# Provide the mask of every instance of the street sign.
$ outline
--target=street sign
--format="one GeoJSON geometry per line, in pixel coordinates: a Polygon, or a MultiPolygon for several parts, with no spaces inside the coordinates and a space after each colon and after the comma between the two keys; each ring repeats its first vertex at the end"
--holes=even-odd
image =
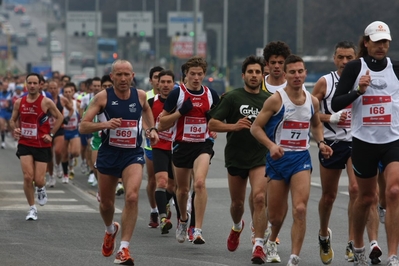
{"type": "Polygon", "coordinates": [[[95,35],[96,36],[102,36],[102,17],[101,12],[97,12],[97,31],[96,28],[96,12],[84,12],[76,11],[70,12],[70,10],[67,14],[67,21],[66,19],[67,27],[67,34],[70,36],[87,36],[91,37],[95,35]]]}
{"type": "Polygon", "coordinates": [[[153,12],[117,12],[117,36],[120,37],[141,36],[144,37],[153,37],[153,12]]]}
{"type": "MultiPolygon", "coordinates": [[[[189,36],[174,36],[173,38],[172,36],[171,49],[171,55],[182,59],[189,58],[193,56],[193,37],[189,36]]],[[[207,40],[206,35],[207,34],[203,33],[202,34],[198,36],[198,38],[197,55],[201,57],[206,58],[206,52],[207,40]]]]}
{"type": "MultiPolygon", "coordinates": [[[[194,32],[194,25],[193,12],[168,12],[167,29],[167,33],[168,37],[179,36],[191,36],[194,32]]],[[[197,35],[202,34],[203,28],[203,13],[198,11],[197,18],[197,35]]]]}

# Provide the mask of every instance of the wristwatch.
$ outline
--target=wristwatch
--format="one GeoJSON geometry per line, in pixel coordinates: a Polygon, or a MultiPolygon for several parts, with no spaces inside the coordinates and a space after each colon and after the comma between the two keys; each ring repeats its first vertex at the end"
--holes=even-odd
{"type": "Polygon", "coordinates": [[[324,143],[322,144],[327,145],[327,144],[324,140],[320,140],[322,141],[317,142],[318,149],[320,145],[320,143],[324,143]]]}
{"type": "Polygon", "coordinates": [[[49,134],[53,139],[54,135],[53,133],[49,133],[49,134]]]}

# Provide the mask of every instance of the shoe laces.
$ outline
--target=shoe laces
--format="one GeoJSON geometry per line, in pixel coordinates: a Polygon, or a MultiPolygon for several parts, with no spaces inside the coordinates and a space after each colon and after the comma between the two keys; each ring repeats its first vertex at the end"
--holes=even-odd
{"type": "Polygon", "coordinates": [[[323,240],[322,241],[319,237],[319,243],[323,251],[323,253],[329,253],[330,247],[330,243],[329,239],[323,240]]]}
{"type": "Polygon", "coordinates": [[[290,261],[291,265],[298,265],[300,260],[301,259],[297,256],[294,256],[290,258],[290,261]]]}
{"type": "Polygon", "coordinates": [[[267,244],[267,251],[268,255],[274,256],[277,255],[277,247],[275,242],[272,242],[268,241],[267,244]]]}
{"type": "Polygon", "coordinates": [[[241,231],[236,231],[232,229],[230,233],[229,240],[233,242],[237,242],[239,238],[241,231]]]}
{"type": "Polygon", "coordinates": [[[367,263],[367,257],[365,256],[365,252],[354,252],[355,261],[358,262],[367,263]]]}

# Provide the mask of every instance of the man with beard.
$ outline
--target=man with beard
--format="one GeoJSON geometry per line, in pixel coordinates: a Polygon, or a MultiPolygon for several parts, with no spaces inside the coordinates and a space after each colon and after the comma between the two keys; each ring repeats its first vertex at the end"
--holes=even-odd
{"type": "MultiPolygon", "coordinates": [[[[267,226],[267,221],[265,209],[265,203],[267,180],[264,176],[265,170],[265,164],[264,155],[267,151],[266,147],[262,145],[251,135],[250,131],[251,125],[262,108],[264,102],[271,94],[261,89],[264,65],[261,58],[250,56],[244,60],[242,67],[242,78],[245,84],[243,88],[233,90],[223,95],[218,105],[210,111],[209,130],[219,132],[227,132],[227,143],[225,149],[225,167],[227,167],[229,188],[231,199],[230,211],[233,221],[233,226],[227,241],[227,247],[229,251],[235,251],[239,244],[239,238],[244,226],[244,222],[242,218],[244,211],[244,205],[247,182],[249,178],[251,186],[251,191],[253,206],[253,210],[251,213],[255,230],[255,241],[253,249],[252,262],[256,264],[263,264],[266,260],[266,256],[263,249],[264,241],[264,233],[267,226]]],[[[269,256],[267,262],[281,262],[276,252],[277,257],[269,256]]]]}

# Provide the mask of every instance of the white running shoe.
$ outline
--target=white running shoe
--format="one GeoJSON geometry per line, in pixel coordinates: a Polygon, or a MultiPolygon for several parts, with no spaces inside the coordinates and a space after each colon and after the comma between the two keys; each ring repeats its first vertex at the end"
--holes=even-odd
{"type": "Polygon", "coordinates": [[[300,259],[297,255],[293,255],[293,253],[290,257],[289,262],[288,260],[287,266],[298,266],[299,264],[300,259]]]}
{"type": "Polygon", "coordinates": [[[95,177],[94,173],[91,173],[88,178],[88,183],[91,184],[95,181],[95,177]]]}
{"type": "Polygon", "coordinates": [[[97,186],[98,183],[96,179],[94,179],[94,182],[90,185],[93,187],[97,186]]]}
{"type": "Polygon", "coordinates": [[[381,204],[378,204],[377,209],[379,215],[379,219],[380,223],[384,224],[385,223],[385,219],[386,209],[383,208],[379,205],[381,204]]]}
{"type": "Polygon", "coordinates": [[[37,191],[37,198],[39,205],[43,206],[44,205],[47,203],[47,196],[45,187],[41,187],[43,188],[38,188],[37,191]]]}
{"type": "Polygon", "coordinates": [[[49,179],[46,185],[51,188],[55,187],[56,181],[54,177],[53,176],[49,176],[49,179]]]}
{"type": "Polygon", "coordinates": [[[280,257],[278,254],[277,250],[277,246],[276,242],[267,241],[266,246],[266,250],[267,258],[266,262],[271,263],[280,263],[281,261],[280,257]]]}
{"type": "Polygon", "coordinates": [[[54,164],[54,171],[55,175],[59,178],[62,178],[63,176],[63,171],[61,165],[58,165],[54,164]]]}
{"type": "Polygon", "coordinates": [[[182,223],[180,220],[177,226],[176,233],[176,238],[179,243],[184,243],[187,237],[187,231],[190,224],[190,214],[188,213],[187,212],[188,218],[187,222],[182,223]]]}
{"type": "Polygon", "coordinates": [[[27,216],[26,217],[26,221],[31,220],[36,221],[38,217],[37,216],[37,212],[36,208],[32,208],[32,206],[29,211],[27,216]]]}
{"type": "Polygon", "coordinates": [[[1,147],[1,149],[5,149],[6,145],[5,142],[2,142],[1,147]]]}
{"type": "Polygon", "coordinates": [[[68,184],[69,182],[69,176],[67,175],[65,176],[63,176],[62,179],[62,183],[64,184],[68,184]]]}

